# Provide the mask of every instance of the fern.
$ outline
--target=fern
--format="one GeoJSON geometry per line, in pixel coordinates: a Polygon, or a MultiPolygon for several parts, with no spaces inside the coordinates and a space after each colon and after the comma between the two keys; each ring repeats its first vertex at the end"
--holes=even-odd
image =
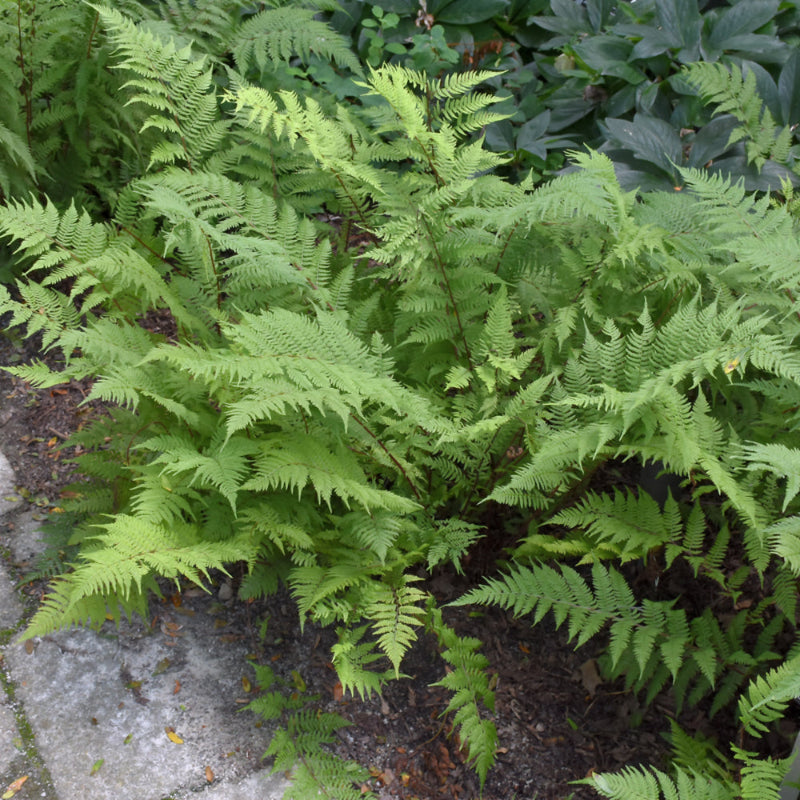
{"type": "Polygon", "coordinates": [[[147,590],[156,590],[155,577],[162,576],[175,579],[180,575],[200,585],[210,569],[224,569],[226,562],[238,559],[250,549],[243,539],[217,543],[199,543],[187,527],[168,529],[119,514],[113,522],[103,526],[105,532],[95,536],[91,548],[84,548],[80,563],[69,573],[56,580],[50,593],[24,633],[26,639],[63,627],[66,620],[89,623],[98,628],[105,620],[105,609],[111,597],[128,612],[135,611],[145,617],[146,613],[147,590]]]}
{"type": "Polygon", "coordinates": [[[314,53],[326,60],[347,68],[357,75],[362,73],[361,65],[343,38],[322,21],[315,19],[316,9],[305,9],[290,6],[265,9],[245,20],[237,31],[231,50],[238,70],[245,75],[253,64],[262,72],[288,61],[292,56],[299,55],[306,63],[314,53]]]}
{"type": "Polygon", "coordinates": [[[770,111],[764,104],[758,93],[756,75],[752,68],[744,72],[735,64],[728,66],[718,63],[696,63],[684,68],[684,77],[696,87],[705,101],[716,105],[716,113],[730,113],[742,124],[731,132],[728,145],[741,140],[745,140],[748,162],[754,162],[760,169],[768,158],[780,162],[786,162],[792,141],[792,133],[788,125],[779,130],[770,111]]]}
{"type": "Polygon", "coordinates": [[[136,90],[128,102],[141,104],[150,110],[150,114],[144,121],[140,132],[152,128],[165,135],[151,150],[150,165],[184,162],[191,172],[201,168],[205,156],[221,148],[228,126],[219,119],[211,72],[204,58],[194,59],[188,45],[178,50],[173,43],[165,44],[157,37],[134,24],[117,10],[96,6],[97,12],[111,34],[118,53],[122,58],[118,65],[133,74],[124,87],[136,90]]]}
{"type": "MultiPolygon", "coordinates": [[[[296,691],[289,697],[279,691],[271,691],[257,698],[246,706],[248,710],[268,720],[279,719],[285,724],[273,736],[264,757],[273,757],[272,773],[290,773],[292,780],[283,798],[301,800],[311,796],[345,800],[374,797],[373,792],[363,791],[370,772],[356,763],[338,758],[326,748],[334,742],[334,733],[350,724],[337,714],[315,711],[311,706],[317,698],[303,697],[296,691]]],[[[256,674],[262,691],[270,688],[274,681],[274,675],[269,667],[255,666],[256,674]]]]}
{"type": "Polygon", "coordinates": [[[435,684],[444,687],[453,693],[445,713],[453,713],[453,723],[459,726],[459,738],[465,743],[469,761],[473,764],[479,776],[482,789],[494,760],[498,740],[497,731],[493,721],[481,714],[481,705],[489,712],[494,712],[494,695],[486,669],[489,663],[484,656],[478,652],[481,642],[475,638],[458,636],[454,630],[445,624],[440,609],[431,608],[429,615],[429,624],[443,649],[442,658],[451,666],[448,674],[435,684]]]}
{"type": "MultiPolygon", "coordinates": [[[[712,695],[711,714],[736,705],[752,732],[775,724],[793,687],[778,645],[793,626],[800,553],[796,511],[799,367],[794,293],[799,277],[797,204],[754,197],[722,177],[685,170],[686,192],[640,196],[622,190],[607,156],[573,152],[573,168],[544,183],[511,183],[497,174],[504,160],[484,148],[479,131],[498,120],[489,72],[473,71],[436,78],[393,64],[362,75],[351,53],[315,13],[331,4],[287,4],[258,11],[239,0],[128,2],[110,8],[87,6],[29,28],[21,39],[42,69],[16,73],[13,37],[3,30],[1,67],[22,91],[0,114],[0,188],[16,193],[0,210],[0,232],[15,250],[22,275],[11,292],[0,288],[0,312],[27,335],[40,335],[63,372],[33,362],[12,371],[42,387],[73,378],[92,378],[91,396],[114,408],[78,435],[80,468],[89,479],[70,508],[86,515],[72,536],[76,554],[31,625],[31,635],[125,611],[143,612],[157,576],[203,581],[208,570],[243,561],[242,596],[254,598],[288,584],[301,617],[337,628],[332,658],[344,690],[365,697],[402,674],[404,656],[426,627],[439,639],[452,720],[483,783],[497,750],[490,671],[477,641],[455,635],[420,580],[427,569],[462,569],[480,537],[491,551],[495,526],[528,524],[503,571],[456,602],[495,604],[537,622],[550,612],[578,646],[605,633],[604,668],[649,701],[671,686],[679,706],[712,695]],[[635,487],[606,488],[658,462],[682,487],[662,505],[635,487]],[[669,593],[683,566],[717,593],[709,607],[698,611],[669,593]],[[622,577],[640,560],[663,579],[646,587],[622,577]],[[114,182],[74,176],[57,188],[55,178],[88,162],[114,182]],[[47,71],[68,39],[69,62],[47,71]],[[55,133],[60,124],[68,133],[62,155],[55,133]],[[43,157],[54,163],[54,181],[43,173],[43,157]],[[347,103],[329,89],[341,79],[347,103]]],[[[769,796],[780,766],[740,753],[741,779],[684,760],[675,773],[640,770],[592,779],[611,796],[769,796]]],[[[301,791],[349,797],[355,772],[315,759],[334,725],[272,697],[261,711],[283,715],[286,728],[272,750],[278,764],[293,764],[301,791]]],[[[735,102],[758,158],[779,158],[785,148],[752,92],[752,77],[716,72],[720,102],[735,102]]]]}

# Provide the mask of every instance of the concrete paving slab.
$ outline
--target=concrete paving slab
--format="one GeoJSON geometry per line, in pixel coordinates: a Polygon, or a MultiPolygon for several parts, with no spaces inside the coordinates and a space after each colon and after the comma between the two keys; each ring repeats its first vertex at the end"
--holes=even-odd
{"type": "Polygon", "coordinates": [[[18,623],[23,611],[22,606],[15,590],[13,581],[8,571],[2,563],[0,563],[0,631],[12,628],[18,623]]]}
{"type": "MultiPolygon", "coordinates": [[[[241,677],[246,671],[243,648],[203,640],[197,629],[185,624],[176,639],[159,634],[146,635],[134,626],[116,634],[99,634],[84,629],[43,637],[29,653],[21,646],[7,647],[5,661],[60,799],[80,797],[84,800],[117,800],[122,797],[153,800],[219,787],[217,797],[226,797],[224,786],[229,786],[231,798],[243,799],[237,785],[254,771],[264,767],[261,757],[268,744],[271,732],[256,727],[257,718],[248,712],[240,714],[241,677]]],[[[281,797],[283,791],[269,795],[261,787],[258,798],[281,797]]]]}
{"type": "Polygon", "coordinates": [[[19,506],[19,502],[20,498],[15,494],[15,476],[12,468],[8,460],[2,452],[0,452],[0,517],[8,513],[16,510],[19,506]]]}
{"type": "Polygon", "coordinates": [[[42,526],[47,517],[38,509],[32,509],[23,501],[16,505],[13,513],[6,516],[5,523],[6,529],[2,536],[2,545],[7,548],[13,562],[17,565],[26,564],[30,567],[37,555],[44,551],[46,544],[42,526]]]}
{"type": "Polygon", "coordinates": [[[0,704],[0,775],[11,774],[13,762],[19,759],[21,752],[14,742],[21,742],[13,712],[8,703],[0,704]]]}
{"type": "MultiPolygon", "coordinates": [[[[254,677],[245,657],[249,644],[236,620],[236,605],[195,589],[183,594],[180,608],[168,603],[153,603],[154,626],[140,622],[106,623],[100,632],[80,629],[53,634],[23,644],[15,642],[13,630],[27,613],[14,588],[12,570],[31,562],[43,548],[42,514],[24,502],[0,504],[0,540],[7,563],[0,566],[0,791],[23,774],[31,776],[19,796],[49,800],[184,800],[208,797],[217,800],[280,800],[289,783],[281,776],[269,776],[268,763],[261,759],[272,735],[272,727],[258,727],[259,718],[242,708],[250,698],[241,679],[254,677]]],[[[0,494],[14,488],[14,478],[0,452],[0,494]]]]}

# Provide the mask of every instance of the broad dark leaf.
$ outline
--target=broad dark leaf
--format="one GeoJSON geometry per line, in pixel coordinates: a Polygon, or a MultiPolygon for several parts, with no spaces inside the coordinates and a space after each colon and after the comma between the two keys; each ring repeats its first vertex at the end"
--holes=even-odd
{"type": "Polygon", "coordinates": [[[513,151],[515,146],[514,141],[514,129],[511,123],[507,120],[502,120],[491,124],[486,127],[485,134],[485,142],[487,147],[494,152],[502,152],[513,151]]]}
{"type": "Polygon", "coordinates": [[[728,40],[726,44],[726,50],[758,58],[760,62],[775,63],[782,63],[786,60],[787,44],[772,36],[757,34],[741,34],[728,40]]]}
{"type": "Polygon", "coordinates": [[[734,179],[743,178],[745,188],[749,191],[773,191],[780,190],[783,181],[788,180],[794,185],[800,184],[800,178],[784,166],[773,161],[766,161],[760,170],[753,164],[747,164],[747,157],[743,154],[725,158],[715,162],[710,168],[710,172],[718,172],[726,176],[730,176],[734,179]]]}
{"type": "Polygon", "coordinates": [[[596,106],[584,98],[582,89],[580,94],[576,94],[570,91],[558,92],[554,93],[549,104],[551,108],[551,119],[549,128],[551,132],[558,132],[590,113],[596,106]]]}
{"type": "Polygon", "coordinates": [[[597,35],[585,39],[574,46],[575,53],[590,67],[601,74],[618,77],[629,83],[637,84],[644,81],[646,77],[642,71],[629,63],[633,45],[628,41],[620,37],[612,35],[597,35]]]}
{"type": "MultiPolygon", "coordinates": [[[[524,150],[538,156],[545,160],[548,148],[544,135],[550,122],[551,112],[548,110],[525,123],[518,131],[516,141],[516,150],[524,150]]],[[[550,137],[551,142],[554,137],[550,137]]]]}
{"type": "Polygon", "coordinates": [[[780,105],[779,121],[785,125],[794,125],[800,122],[800,52],[795,51],[782,69],[778,83],[778,94],[780,105]]]}
{"type": "Polygon", "coordinates": [[[577,35],[590,33],[590,23],[584,8],[572,0],[551,0],[551,8],[554,16],[536,16],[528,18],[528,24],[535,24],[548,30],[568,35],[577,35]]]}
{"type": "Polygon", "coordinates": [[[724,115],[716,118],[702,128],[695,136],[690,149],[687,166],[700,168],[704,166],[710,161],[722,155],[728,148],[728,143],[731,133],[739,124],[737,120],[730,115],[724,115]]]}
{"type": "Polygon", "coordinates": [[[657,18],[662,29],[675,41],[687,49],[698,45],[700,30],[702,26],[702,19],[698,10],[697,0],[660,0],[656,6],[657,18]]]}
{"type": "Polygon", "coordinates": [[[728,49],[739,49],[728,44],[730,40],[743,34],[751,34],[771,20],[777,12],[779,0],[747,0],[747,2],[740,2],[727,9],[718,20],[708,36],[708,41],[712,46],[723,50],[728,49]]]}
{"type": "Polygon", "coordinates": [[[661,54],[672,48],[679,46],[680,42],[675,36],[666,31],[648,27],[639,35],[642,35],[642,39],[636,43],[631,54],[632,59],[648,59],[661,54]]]}
{"type": "Polygon", "coordinates": [[[633,158],[629,152],[610,150],[605,152],[612,160],[616,176],[622,189],[626,191],[638,190],[645,192],[660,190],[671,190],[674,185],[674,179],[652,164],[633,158]]]}
{"type": "Polygon", "coordinates": [[[634,108],[636,103],[637,87],[631,84],[627,84],[618,91],[613,94],[604,104],[603,109],[606,115],[613,118],[622,116],[630,111],[634,108]]]}
{"type": "Polygon", "coordinates": [[[586,9],[589,20],[592,27],[595,32],[600,32],[609,19],[611,13],[617,4],[616,0],[587,0],[586,5],[586,9]]]}
{"type": "Polygon", "coordinates": [[[435,16],[437,22],[464,25],[468,25],[485,21],[505,12],[509,5],[509,0],[454,0],[443,5],[435,16]]]}
{"type": "Polygon", "coordinates": [[[624,148],[630,150],[637,158],[656,165],[669,174],[673,174],[675,170],[673,164],[680,164],[682,160],[682,143],[677,133],[669,123],[664,120],[638,113],[632,121],[617,119],[605,119],[604,123],[615,141],[624,148]]]}

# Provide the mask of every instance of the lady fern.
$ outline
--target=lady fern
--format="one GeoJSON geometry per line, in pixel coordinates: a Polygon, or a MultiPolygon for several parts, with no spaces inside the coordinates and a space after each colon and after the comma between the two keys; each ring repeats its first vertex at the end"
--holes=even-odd
{"type": "MultiPolygon", "coordinates": [[[[337,627],[332,659],[345,690],[366,696],[400,675],[404,657],[422,629],[434,632],[449,672],[439,683],[453,693],[447,709],[483,782],[497,750],[491,682],[477,642],[448,628],[422,575],[437,565],[461,570],[473,544],[511,514],[528,521],[506,569],[456,602],[496,604],[537,621],[551,613],[579,645],[607,631],[606,670],[649,699],[671,684],[680,704],[712,696],[712,713],[732,708],[742,691],[742,722],[754,731],[775,721],[789,695],[775,642],[793,628],[798,557],[796,456],[798,364],[793,292],[800,276],[793,248],[799,230],[792,208],[753,198],[721,178],[687,171],[685,193],[639,197],[621,189],[609,159],[598,153],[573,154],[576,169],[544,184],[510,184],[493,173],[503,159],[486,151],[478,133],[497,116],[481,86],[492,74],[477,71],[438,80],[391,64],[360,78],[351,103],[339,103],[319,85],[301,96],[285,62],[290,53],[356,68],[339,40],[319,43],[322,22],[292,6],[259,13],[232,1],[233,20],[200,3],[191,45],[158,14],[94,10],[123,82],[116,97],[133,137],[125,185],[114,190],[107,220],[73,204],[17,199],[0,208],[0,231],[16,248],[26,276],[0,295],[0,311],[64,360],[61,373],[33,364],[11,370],[41,386],[89,376],[93,397],[118,408],[77,436],[87,450],[80,467],[90,476],[74,506],[90,515],[75,534],[80,550],[25,635],[105,618],[106,604],[142,611],[158,576],[203,581],[209,569],[244,562],[243,596],[253,597],[289,586],[302,618],[337,627]],[[634,485],[619,491],[598,478],[658,462],[683,488],[661,504],[634,485]],[[670,574],[709,580],[725,613],[694,609],[671,591],[670,574]],[[640,559],[665,578],[645,590],[623,576],[640,559]],[[279,16],[291,33],[262,43],[254,38],[279,16]],[[749,580],[766,588],[756,604],[738,603],[749,580]],[[364,253],[346,246],[353,230],[367,243],[364,253]]],[[[685,770],[670,774],[636,770],[592,783],[609,796],[730,796],[732,783],[685,770]]],[[[319,742],[325,725],[298,716],[293,734],[272,748],[280,763],[307,756],[295,741],[319,742]]],[[[743,755],[742,792],[772,791],[778,766],[743,755]]]]}

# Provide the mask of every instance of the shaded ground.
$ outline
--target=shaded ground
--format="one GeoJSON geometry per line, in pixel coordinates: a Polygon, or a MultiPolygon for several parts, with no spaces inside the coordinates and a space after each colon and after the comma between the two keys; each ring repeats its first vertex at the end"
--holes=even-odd
{"type": "MultiPolygon", "coordinates": [[[[569,783],[596,771],[612,771],[632,763],[660,763],[668,749],[661,733],[669,728],[670,699],[659,700],[646,711],[620,684],[604,684],[599,677],[590,645],[575,653],[563,634],[545,622],[535,628],[496,609],[472,617],[467,609],[446,610],[446,621],[463,634],[480,638],[497,680],[496,722],[500,736],[500,752],[484,791],[486,800],[565,800],[597,797],[590,789],[569,783]]],[[[242,604],[225,633],[234,640],[246,640],[253,660],[266,662],[289,683],[292,669],[299,673],[311,692],[318,693],[326,710],[337,710],[354,724],[340,733],[339,753],[369,767],[373,777],[370,785],[381,798],[432,800],[470,800],[480,793],[477,779],[466,763],[443,711],[447,704],[447,692],[430,685],[445,674],[432,639],[422,638],[403,664],[408,677],[389,686],[382,697],[367,701],[340,697],[336,675],[329,661],[332,633],[309,626],[300,634],[294,604],[289,596],[277,596],[260,603],[242,604]]],[[[46,512],[58,505],[61,489],[70,479],[69,450],[58,450],[65,438],[103,408],[80,406],[89,387],[76,384],[35,392],[23,381],[0,371],[0,447],[11,462],[29,498],[46,512]]],[[[23,362],[33,354],[32,347],[0,337],[0,365],[23,362]]],[[[442,602],[457,597],[466,586],[455,586],[451,576],[442,575],[430,585],[442,602]]],[[[696,711],[681,723],[691,730],[704,729],[704,714],[696,711]]]]}

